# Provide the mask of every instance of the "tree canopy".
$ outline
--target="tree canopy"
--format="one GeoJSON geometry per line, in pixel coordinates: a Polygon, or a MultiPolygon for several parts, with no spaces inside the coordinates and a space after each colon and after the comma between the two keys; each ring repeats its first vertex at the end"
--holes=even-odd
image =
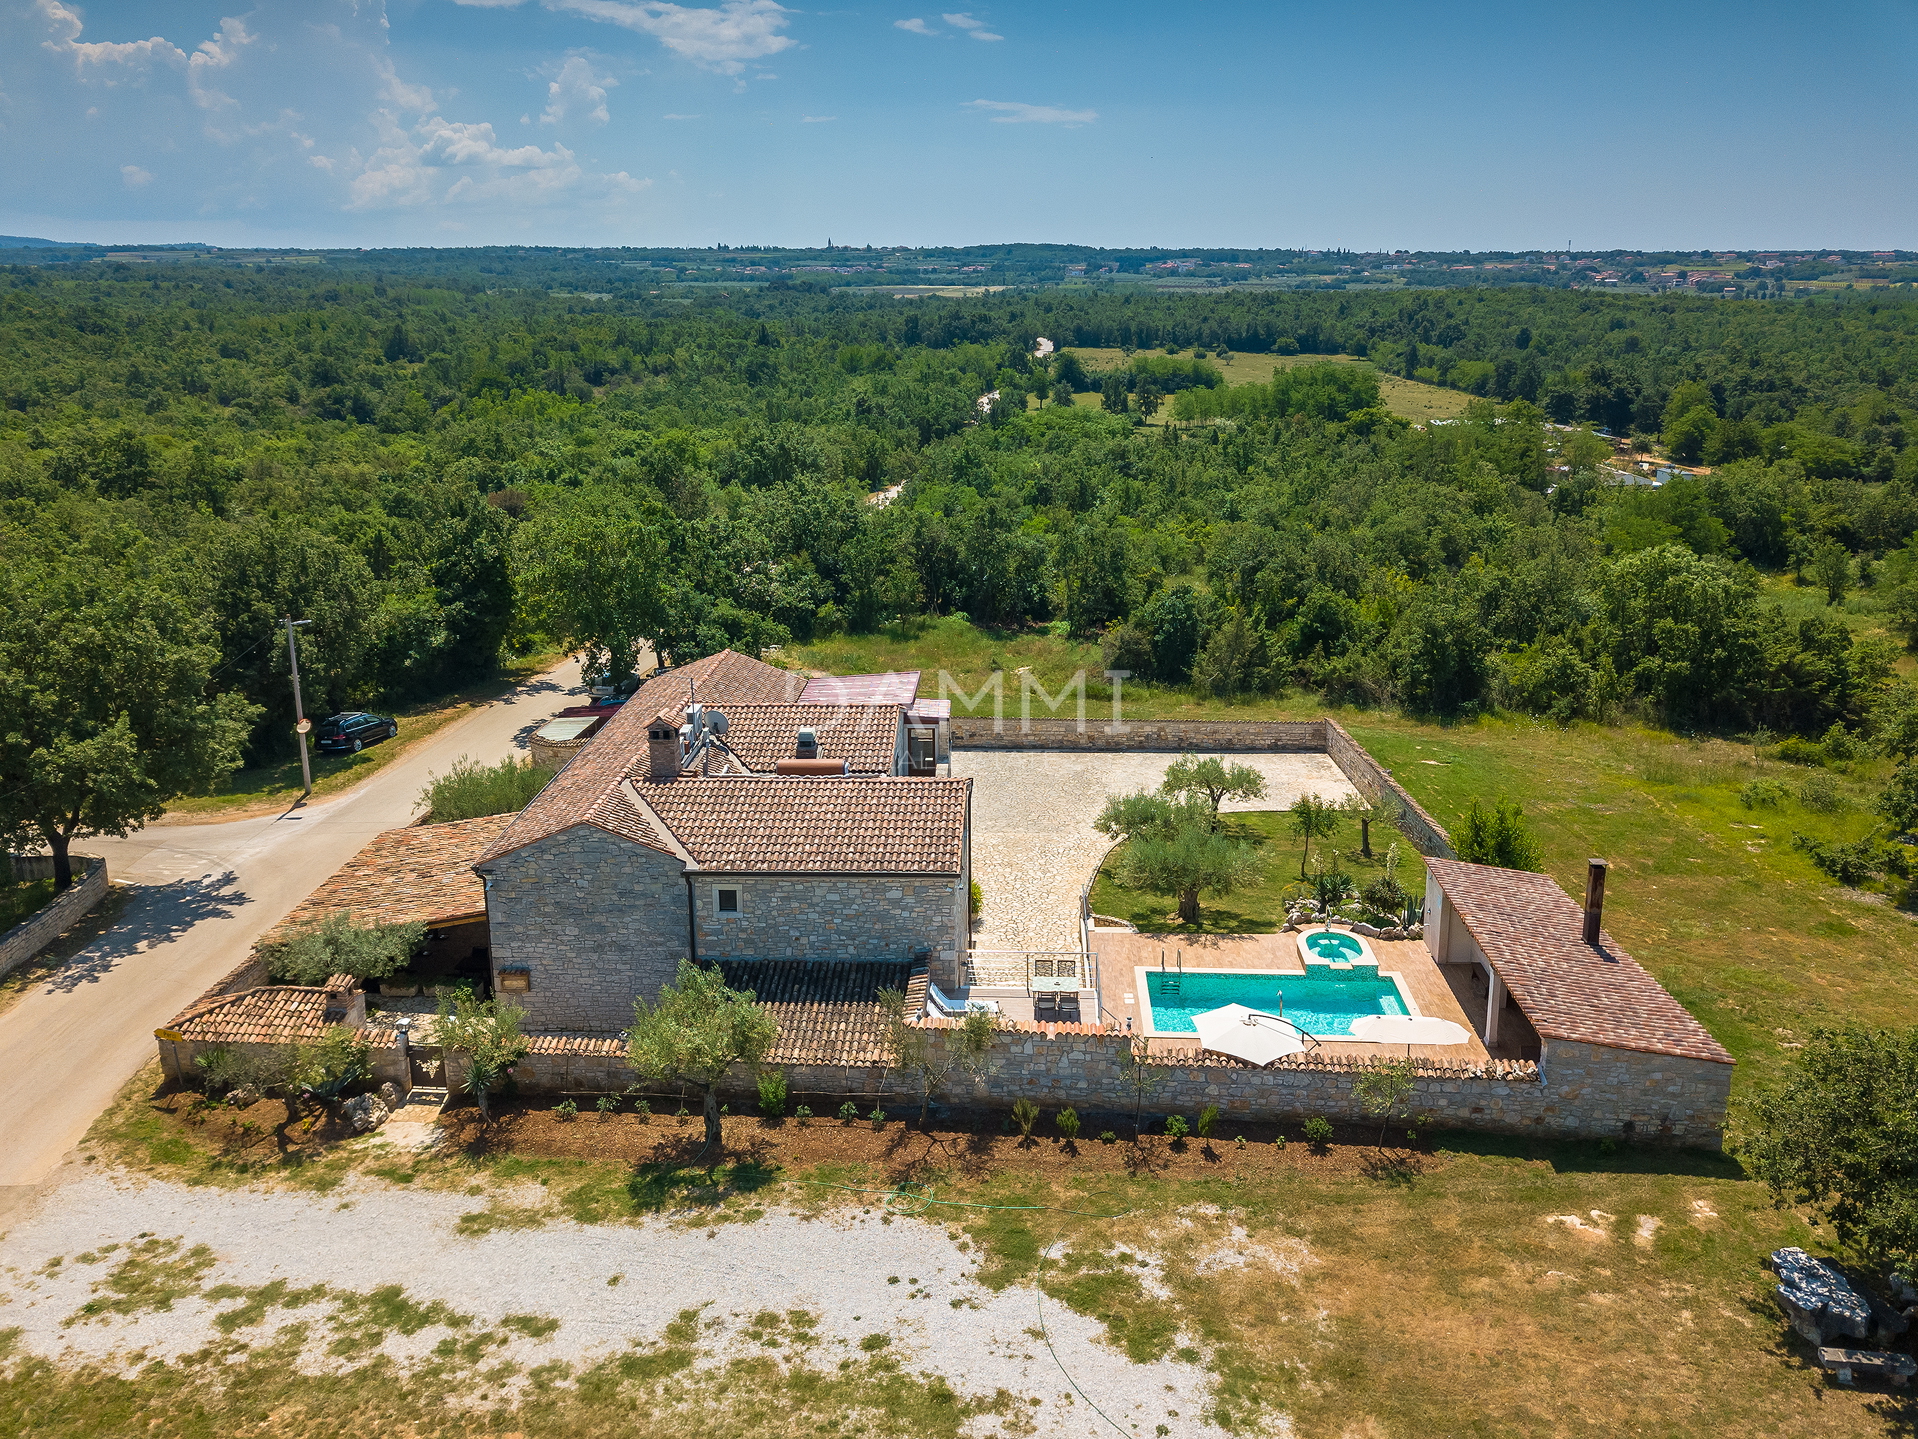
{"type": "Polygon", "coordinates": [[[778,1028],[772,1014],[757,1004],[753,992],[731,990],[718,969],[681,959],[675,979],[663,986],[654,1002],[638,997],[628,1043],[629,1062],[642,1077],[661,1082],[690,1084],[702,1092],[707,1147],[721,1143],[722,1134],[716,1088],[733,1064],[758,1065],[770,1049],[778,1028]]]}

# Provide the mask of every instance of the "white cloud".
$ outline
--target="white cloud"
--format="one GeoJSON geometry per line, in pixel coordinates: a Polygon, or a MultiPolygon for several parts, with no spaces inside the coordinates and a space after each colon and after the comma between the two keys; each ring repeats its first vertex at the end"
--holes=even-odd
{"type": "Polygon", "coordinates": [[[170,65],[185,65],[187,57],[177,46],[161,37],[129,42],[84,42],[79,39],[84,27],[80,12],[56,0],[36,0],[35,7],[57,38],[43,42],[46,50],[71,56],[82,73],[88,65],[112,65],[144,66],[156,61],[170,65]]]}
{"type": "Polygon", "coordinates": [[[1003,36],[985,29],[985,23],[966,12],[958,13],[943,13],[941,18],[949,25],[968,33],[971,38],[982,41],[1003,41],[1003,36]]]}
{"type": "Polygon", "coordinates": [[[894,21],[895,28],[921,35],[934,35],[938,33],[928,25],[925,20],[916,17],[909,19],[894,21]]]}
{"type": "Polygon", "coordinates": [[[587,56],[573,53],[554,72],[549,66],[547,72],[553,75],[548,88],[549,102],[541,117],[542,124],[559,124],[572,114],[578,114],[597,124],[606,124],[610,118],[606,101],[607,91],[619,83],[611,74],[597,74],[587,56]]]}
{"type": "MultiPolygon", "coordinates": [[[[201,39],[94,39],[126,34],[121,21],[85,14],[75,0],[19,0],[0,14],[13,31],[8,59],[36,55],[46,102],[113,117],[118,132],[160,139],[171,153],[164,186],[148,168],[122,162],[96,140],[68,147],[67,158],[9,178],[10,198],[19,203],[29,193],[45,212],[82,204],[148,204],[147,191],[211,222],[269,210],[289,225],[338,229],[347,214],[394,237],[409,226],[416,236],[458,215],[478,229],[502,223],[570,228],[622,223],[650,182],[622,170],[604,173],[565,145],[531,141],[534,129],[508,143],[487,120],[511,126],[527,94],[499,100],[497,116],[448,90],[413,83],[397,66],[383,0],[250,0],[201,39]]],[[[614,66],[587,51],[573,51],[537,71],[544,107],[526,116],[529,127],[597,126],[608,121],[614,66]]],[[[671,5],[638,5],[657,19],[672,15],[671,5]]]]}
{"type": "Polygon", "coordinates": [[[745,62],[780,52],[797,43],[783,32],[791,12],[772,0],[725,0],[715,8],[688,7],[657,0],[540,0],[549,9],[571,13],[654,36],[670,50],[706,68],[731,76],[743,71],[745,62]]]}
{"type": "Polygon", "coordinates": [[[837,120],[838,116],[814,116],[808,115],[802,117],[802,123],[825,123],[837,120]]]}
{"type": "Polygon", "coordinates": [[[994,123],[1050,123],[1076,126],[1094,122],[1099,116],[1095,110],[1068,110],[1055,107],[1033,105],[1021,102],[1000,102],[981,99],[966,103],[968,107],[999,112],[992,117],[994,123]]]}
{"type": "Polygon", "coordinates": [[[558,144],[549,151],[532,144],[510,148],[500,146],[491,124],[449,121],[434,115],[407,129],[389,114],[382,116],[382,146],[364,162],[350,186],[349,210],[405,208],[441,203],[507,202],[517,206],[537,204],[573,191],[602,194],[635,193],[651,183],[623,173],[592,175],[581,169],[573,152],[558,144]]]}
{"type": "Polygon", "coordinates": [[[668,121],[689,121],[701,118],[699,114],[687,114],[669,113],[662,115],[661,119],[668,121]]]}

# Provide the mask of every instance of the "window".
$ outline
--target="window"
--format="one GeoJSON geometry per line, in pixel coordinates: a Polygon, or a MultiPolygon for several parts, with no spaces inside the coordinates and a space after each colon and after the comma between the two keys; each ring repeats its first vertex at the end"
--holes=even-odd
{"type": "Polygon", "coordinates": [[[722,917],[737,917],[741,911],[741,891],[736,888],[721,887],[715,890],[715,913],[722,917]]]}

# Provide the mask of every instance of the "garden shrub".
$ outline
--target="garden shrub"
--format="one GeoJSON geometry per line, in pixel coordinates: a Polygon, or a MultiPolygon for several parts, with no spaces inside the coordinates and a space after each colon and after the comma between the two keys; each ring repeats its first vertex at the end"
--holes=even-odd
{"type": "Polygon", "coordinates": [[[1022,1097],[1014,1102],[1011,1111],[1013,1122],[1018,1127],[1022,1138],[1028,1138],[1040,1114],[1038,1106],[1028,1098],[1022,1097]]]}
{"type": "Polygon", "coordinates": [[[1329,1142],[1333,1133],[1332,1124],[1323,1116],[1313,1116],[1304,1123],[1305,1138],[1316,1146],[1321,1146],[1329,1142]]]}
{"type": "Polygon", "coordinates": [[[1836,813],[1845,808],[1844,796],[1837,783],[1830,774],[1818,773],[1807,777],[1799,787],[1798,795],[1800,803],[1807,809],[1820,814],[1836,813]]]}
{"type": "Polygon", "coordinates": [[[1218,1104],[1208,1104],[1201,1111],[1196,1121],[1195,1132],[1200,1139],[1209,1139],[1221,1112],[1218,1104]]]}
{"type": "Polygon", "coordinates": [[[1063,1138],[1069,1141],[1077,1141],[1081,1128],[1081,1121],[1074,1108],[1068,1107],[1059,1112],[1055,1119],[1055,1124],[1063,1138]]]}
{"type": "Polygon", "coordinates": [[[1175,1142],[1183,1140],[1190,1132],[1190,1127],[1187,1120],[1183,1116],[1173,1115],[1167,1119],[1165,1126],[1165,1132],[1175,1142]]]}
{"type": "Polygon", "coordinates": [[[772,1069],[763,1071],[757,1076],[758,1103],[762,1114],[768,1118],[779,1118],[785,1116],[788,1100],[788,1080],[783,1070],[772,1069]]]}
{"type": "Polygon", "coordinates": [[[1775,808],[1784,803],[1790,792],[1784,784],[1777,780],[1760,778],[1748,782],[1738,792],[1738,800],[1746,809],[1775,808]]]}

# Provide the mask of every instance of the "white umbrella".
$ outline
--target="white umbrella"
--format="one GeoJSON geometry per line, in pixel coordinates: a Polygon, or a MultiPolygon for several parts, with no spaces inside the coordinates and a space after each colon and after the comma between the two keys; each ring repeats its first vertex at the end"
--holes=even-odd
{"type": "Polygon", "coordinates": [[[1193,1023],[1204,1048],[1262,1066],[1287,1055],[1302,1052],[1307,1045],[1297,1028],[1288,1021],[1235,1003],[1194,1016],[1193,1023]]]}
{"type": "Polygon", "coordinates": [[[1409,1047],[1414,1044],[1445,1046],[1469,1043],[1471,1035],[1465,1028],[1454,1022],[1434,1017],[1380,1014],[1364,1016],[1352,1022],[1351,1033],[1354,1039],[1379,1043],[1404,1044],[1409,1047]]]}

